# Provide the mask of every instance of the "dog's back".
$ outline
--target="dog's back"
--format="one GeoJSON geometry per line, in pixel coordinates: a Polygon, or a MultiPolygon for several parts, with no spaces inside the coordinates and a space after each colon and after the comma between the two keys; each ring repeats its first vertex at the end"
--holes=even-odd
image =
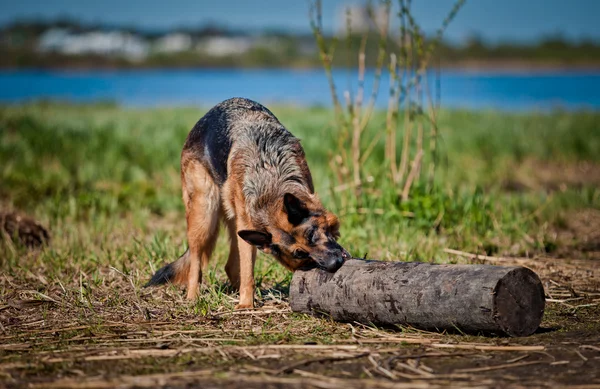
{"type": "Polygon", "coordinates": [[[270,110],[258,103],[244,98],[231,98],[215,106],[199,120],[189,134],[184,146],[182,156],[182,167],[189,160],[194,159],[200,161],[209,172],[216,183],[222,188],[230,174],[237,174],[236,180],[241,180],[245,197],[249,200],[255,200],[275,190],[281,191],[286,184],[300,184],[309,189],[310,193],[314,192],[312,179],[305,161],[304,152],[299,142],[279,121],[270,110]]]}
{"type": "Polygon", "coordinates": [[[237,143],[234,153],[243,148],[259,152],[254,156],[267,162],[279,158],[278,163],[282,162],[281,154],[286,148],[295,147],[299,142],[278,120],[267,108],[251,100],[243,98],[231,98],[217,105],[207,112],[196,124],[188,135],[183,150],[183,155],[187,154],[201,161],[210,172],[215,182],[222,186],[228,177],[227,163],[231,153],[233,144],[237,143]]]}

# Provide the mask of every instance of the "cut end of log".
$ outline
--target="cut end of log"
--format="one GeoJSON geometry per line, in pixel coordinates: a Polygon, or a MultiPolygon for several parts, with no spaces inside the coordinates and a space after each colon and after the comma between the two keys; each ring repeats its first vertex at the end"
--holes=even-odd
{"type": "Polygon", "coordinates": [[[545,307],[545,298],[543,286],[539,278],[532,270],[523,267],[519,267],[512,270],[499,280],[494,291],[494,305],[493,312],[495,320],[503,331],[511,336],[528,336],[534,333],[540,325],[543,315],[545,307]]]}

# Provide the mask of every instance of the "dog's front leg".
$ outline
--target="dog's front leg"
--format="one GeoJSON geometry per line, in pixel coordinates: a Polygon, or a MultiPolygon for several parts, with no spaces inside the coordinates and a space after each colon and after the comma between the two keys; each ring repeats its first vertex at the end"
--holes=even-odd
{"type": "Polygon", "coordinates": [[[242,239],[238,237],[239,260],[240,274],[240,290],[239,288],[240,297],[239,304],[235,307],[236,309],[253,308],[254,306],[254,293],[255,287],[254,274],[254,268],[257,248],[249,244],[242,239]]]}

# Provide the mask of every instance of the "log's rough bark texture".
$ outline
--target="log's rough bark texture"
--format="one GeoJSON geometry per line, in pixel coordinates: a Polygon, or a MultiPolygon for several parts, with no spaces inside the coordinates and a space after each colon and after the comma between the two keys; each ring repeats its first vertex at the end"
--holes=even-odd
{"type": "Polygon", "coordinates": [[[543,286],[538,276],[532,270],[522,267],[508,267],[485,265],[441,265],[411,262],[388,262],[357,260],[348,260],[335,274],[317,269],[295,272],[290,287],[290,304],[293,311],[328,316],[336,320],[389,325],[402,324],[424,329],[458,329],[471,332],[505,333],[511,336],[528,336],[536,331],[542,319],[545,303],[543,286]]]}

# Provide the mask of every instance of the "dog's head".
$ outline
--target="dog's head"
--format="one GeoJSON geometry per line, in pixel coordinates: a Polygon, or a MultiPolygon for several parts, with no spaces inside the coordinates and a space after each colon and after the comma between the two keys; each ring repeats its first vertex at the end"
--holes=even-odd
{"type": "Polygon", "coordinates": [[[339,221],[334,214],[324,209],[316,197],[312,195],[295,195],[287,192],[283,198],[283,204],[277,212],[277,216],[265,231],[245,230],[239,231],[238,235],[247,242],[264,252],[275,256],[281,263],[292,271],[303,268],[318,267],[334,273],[351,255],[336,242],[339,237],[339,221]]]}

